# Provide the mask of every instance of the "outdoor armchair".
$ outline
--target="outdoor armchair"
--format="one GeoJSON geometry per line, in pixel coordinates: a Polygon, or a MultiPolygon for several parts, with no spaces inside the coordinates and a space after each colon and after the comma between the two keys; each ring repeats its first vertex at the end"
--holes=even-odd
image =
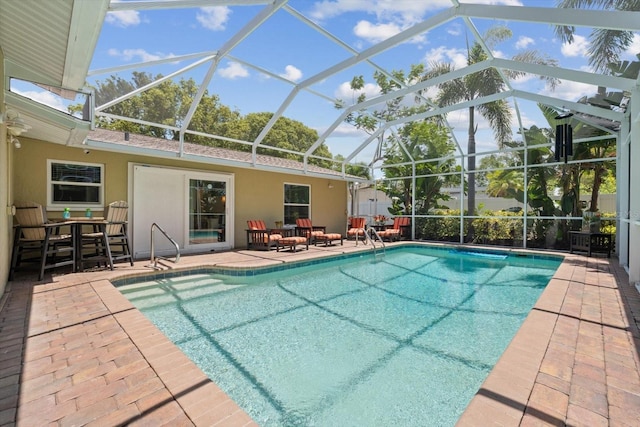
{"type": "Polygon", "coordinates": [[[269,250],[278,246],[278,240],[282,239],[283,237],[282,233],[279,233],[280,230],[272,230],[267,228],[265,222],[262,220],[247,220],[247,248],[257,250],[269,250]]]}
{"type": "Polygon", "coordinates": [[[383,240],[393,241],[397,241],[402,237],[407,236],[408,229],[410,226],[411,217],[395,217],[393,224],[382,231],[379,231],[378,234],[383,240]]]}
{"type": "Polygon", "coordinates": [[[314,243],[317,236],[324,234],[326,231],[326,226],[313,226],[311,219],[304,218],[302,219],[296,219],[296,235],[299,236],[306,237],[310,243],[314,243]]]}
{"type": "Polygon", "coordinates": [[[353,217],[350,221],[349,228],[347,231],[347,239],[360,239],[365,240],[365,233],[366,217],[353,217]]]}

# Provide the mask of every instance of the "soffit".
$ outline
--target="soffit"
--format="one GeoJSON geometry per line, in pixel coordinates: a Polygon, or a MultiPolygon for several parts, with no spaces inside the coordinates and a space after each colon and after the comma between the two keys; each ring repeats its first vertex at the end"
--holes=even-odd
{"type": "Polygon", "coordinates": [[[86,134],[89,126],[85,123],[80,123],[65,113],[11,92],[11,79],[19,79],[31,82],[49,90],[64,98],[84,88],[88,69],[108,4],[108,0],[93,0],[89,1],[71,0],[24,1],[8,0],[0,0],[0,46],[4,54],[5,98],[6,108],[16,110],[32,128],[25,136],[60,143],[71,143],[85,138],[77,135],[79,127],[86,134]]]}

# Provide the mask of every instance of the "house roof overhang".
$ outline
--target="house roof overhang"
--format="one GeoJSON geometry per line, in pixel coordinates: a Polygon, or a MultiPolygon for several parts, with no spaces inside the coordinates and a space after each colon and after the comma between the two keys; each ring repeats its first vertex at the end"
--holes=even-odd
{"type": "Polygon", "coordinates": [[[29,137],[64,144],[82,143],[90,129],[90,122],[81,120],[63,112],[31,100],[11,90],[13,78],[33,83],[47,89],[63,98],[68,98],[86,89],[86,78],[95,48],[109,4],[109,0],[56,0],[25,2],[10,0],[0,0],[0,46],[4,58],[3,69],[5,94],[3,111],[10,109],[17,111],[30,124],[29,137]]]}

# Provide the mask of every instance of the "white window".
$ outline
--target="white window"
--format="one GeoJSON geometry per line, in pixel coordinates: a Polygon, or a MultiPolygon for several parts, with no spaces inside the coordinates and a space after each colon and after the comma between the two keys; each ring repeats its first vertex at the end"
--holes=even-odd
{"type": "Polygon", "coordinates": [[[295,225],[298,218],[310,218],[310,185],[290,184],[284,184],[284,224],[295,225]]]}
{"type": "Polygon", "coordinates": [[[52,160],[48,159],[47,164],[47,208],[52,210],[68,208],[74,209],[95,208],[102,208],[104,204],[103,200],[104,188],[104,164],[99,164],[52,160]]]}

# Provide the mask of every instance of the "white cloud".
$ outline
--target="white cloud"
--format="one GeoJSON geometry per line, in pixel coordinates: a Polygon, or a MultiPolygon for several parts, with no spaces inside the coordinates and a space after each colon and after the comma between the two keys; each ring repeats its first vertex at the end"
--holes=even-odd
{"type": "Polygon", "coordinates": [[[461,25],[458,23],[453,23],[447,27],[447,33],[453,36],[458,36],[462,34],[462,32],[461,25]]]}
{"type": "Polygon", "coordinates": [[[347,105],[352,105],[356,102],[358,97],[363,93],[365,94],[367,99],[369,99],[380,95],[380,88],[378,85],[371,83],[366,83],[363,89],[358,91],[351,90],[350,82],[343,82],[337,89],[334,94],[336,98],[344,101],[347,105]]]}
{"type": "Polygon", "coordinates": [[[113,48],[108,50],[108,54],[114,57],[118,57],[125,61],[131,61],[138,57],[141,62],[153,61],[166,58],[170,58],[176,55],[172,54],[150,53],[142,49],[125,49],[121,51],[113,48]]]}
{"type": "Polygon", "coordinates": [[[586,57],[588,56],[587,51],[589,47],[589,43],[587,39],[583,36],[578,35],[574,35],[574,40],[572,44],[564,43],[561,48],[561,53],[565,56],[570,57],[574,57],[579,56],[586,57]]]}
{"type": "Polygon", "coordinates": [[[401,31],[401,28],[396,25],[391,23],[387,24],[373,24],[368,21],[362,20],[357,23],[353,30],[355,35],[359,37],[367,40],[372,43],[376,43],[385,40],[401,31]]]}
{"type": "MultiPolygon", "coordinates": [[[[353,138],[351,137],[362,139],[366,138],[368,135],[366,132],[348,123],[343,123],[339,124],[336,128],[331,134],[331,138],[353,138]]],[[[317,130],[320,135],[327,129],[323,128],[317,130]]]]}
{"type": "Polygon", "coordinates": [[[297,81],[301,79],[303,75],[302,71],[292,65],[287,65],[285,68],[285,73],[281,74],[280,75],[280,76],[292,81],[297,81]]]}
{"type": "Polygon", "coordinates": [[[499,50],[494,50],[493,49],[492,54],[495,58],[507,58],[506,54],[503,52],[499,50]]]}
{"type": "Polygon", "coordinates": [[[564,80],[561,84],[556,86],[555,90],[551,90],[547,87],[542,92],[543,95],[551,96],[560,99],[564,99],[574,101],[578,100],[585,95],[592,96],[597,92],[597,87],[595,86],[578,82],[564,80]]]}
{"type": "MultiPolygon", "coordinates": [[[[346,13],[361,12],[375,15],[378,20],[397,21],[401,27],[412,25],[422,20],[427,12],[440,10],[451,7],[451,0],[395,0],[322,0],[315,2],[311,10],[310,15],[312,18],[320,21],[326,20],[346,13]]],[[[515,6],[522,6],[521,0],[478,0],[473,3],[486,4],[497,4],[515,6]]]]}
{"type": "Polygon", "coordinates": [[[428,86],[422,93],[422,97],[428,99],[435,99],[437,96],[439,92],[439,88],[436,86],[428,86]]]}
{"type": "Polygon", "coordinates": [[[516,6],[523,6],[523,3],[519,0],[476,0],[472,2],[476,4],[495,5],[516,6]]]}
{"type": "Polygon", "coordinates": [[[128,10],[124,11],[115,11],[106,13],[105,22],[121,27],[125,27],[138,25],[141,21],[138,11],[128,10]]]}
{"type": "Polygon", "coordinates": [[[235,62],[229,62],[227,68],[219,68],[219,75],[224,78],[231,79],[242,78],[250,76],[247,68],[240,64],[235,62]]]}
{"type": "Polygon", "coordinates": [[[448,48],[444,46],[440,46],[440,47],[429,50],[424,57],[424,61],[428,64],[435,62],[440,63],[452,63],[455,67],[456,70],[467,66],[467,55],[465,49],[448,48]]]}
{"type": "Polygon", "coordinates": [[[215,31],[221,31],[225,29],[232,10],[225,6],[217,6],[215,7],[204,7],[199,10],[202,11],[195,16],[197,20],[204,28],[215,31]]]}
{"type": "Polygon", "coordinates": [[[529,85],[531,81],[538,78],[539,77],[535,75],[530,73],[525,73],[527,74],[520,75],[513,79],[511,81],[513,85],[524,89],[530,89],[529,85]]]}
{"type": "MultiPolygon", "coordinates": [[[[540,127],[544,127],[549,125],[545,122],[543,123],[539,123],[532,119],[521,109],[520,117],[522,121],[522,125],[525,129],[529,129],[533,125],[540,127]]],[[[518,116],[515,114],[513,114],[512,119],[512,128],[515,134],[520,131],[520,124],[518,120],[518,116]]],[[[518,138],[521,139],[521,137],[518,138]]]]}
{"type": "Polygon", "coordinates": [[[629,56],[635,60],[637,60],[637,59],[636,55],[640,54],[640,34],[635,33],[632,40],[631,44],[629,48],[625,53],[629,56]]]}
{"type": "Polygon", "coordinates": [[[536,44],[535,43],[534,39],[530,37],[522,36],[521,35],[514,46],[518,49],[525,49],[532,45],[536,44]]]}
{"type": "Polygon", "coordinates": [[[310,14],[314,19],[323,20],[338,16],[345,13],[356,12],[363,12],[373,14],[379,19],[398,19],[405,23],[414,23],[419,21],[424,15],[426,11],[442,9],[451,6],[450,0],[431,0],[427,1],[405,0],[323,0],[315,3],[310,14]]]}
{"type": "MultiPolygon", "coordinates": [[[[455,131],[466,132],[469,126],[469,112],[468,108],[463,108],[456,110],[449,113],[447,115],[448,124],[453,127],[455,131]]],[[[476,122],[482,122],[483,119],[476,117],[476,122]]]]}
{"type": "Polygon", "coordinates": [[[14,91],[18,94],[42,104],[63,112],[68,113],[67,107],[65,106],[60,97],[50,92],[46,91],[21,91],[14,89],[11,90],[14,91]]]}

